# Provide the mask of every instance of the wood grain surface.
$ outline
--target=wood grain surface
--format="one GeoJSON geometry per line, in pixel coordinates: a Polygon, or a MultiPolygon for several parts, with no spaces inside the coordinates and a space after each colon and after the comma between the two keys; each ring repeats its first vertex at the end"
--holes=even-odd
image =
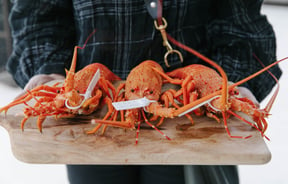
{"type": "Polygon", "coordinates": [[[271,155],[262,137],[257,131],[246,124],[234,118],[229,118],[229,128],[232,134],[245,136],[252,135],[250,139],[240,139],[230,138],[227,134],[225,129],[223,123],[218,123],[214,120],[206,117],[194,117],[195,123],[192,127],[184,115],[184,117],[170,119],[166,119],[163,125],[160,129],[173,140],[168,140],[155,130],[146,126],[143,122],[139,136],[139,143],[135,145],[136,130],[126,130],[119,128],[109,127],[103,136],[99,133],[87,136],[86,132],[96,126],[90,123],[92,118],[101,117],[101,112],[88,116],[79,116],[69,119],[56,119],[52,117],[47,118],[43,125],[43,133],[39,132],[36,126],[36,118],[30,118],[25,125],[25,131],[20,130],[20,123],[23,116],[21,114],[23,106],[19,105],[10,109],[6,115],[3,112],[0,116],[0,125],[4,127],[9,132],[11,143],[11,148],[15,157],[19,160],[28,163],[33,163],[74,164],[185,164],[199,164],[208,165],[221,164],[225,165],[252,164],[264,164],[270,161],[271,155]]]}

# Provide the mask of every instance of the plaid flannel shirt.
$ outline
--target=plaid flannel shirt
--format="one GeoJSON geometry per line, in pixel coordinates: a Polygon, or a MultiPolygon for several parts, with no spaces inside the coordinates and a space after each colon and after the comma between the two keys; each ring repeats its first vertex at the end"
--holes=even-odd
{"type": "MultiPolygon", "coordinates": [[[[10,22],[13,39],[13,52],[7,64],[7,69],[13,76],[16,82],[23,88],[33,75],[56,73],[65,75],[64,68],[68,68],[71,63],[73,48],[76,44],[82,46],[89,34],[96,29],[96,33],[89,41],[85,49],[79,50],[77,62],[77,71],[92,62],[99,62],[104,64],[123,79],[128,75],[131,69],[144,60],[151,59],[160,63],[166,71],[163,59],[166,49],[162,44],[162,38],[160,32],[155,29],[152,17],[148,13],[143,0],[124,1],[118,0],[30,0],[20,1],[15,0],[10,15],[10,22]]],[[[262,68],[258,61],[253,58],[253,54],[259,57],[264,64],[268,65],[276,60],[275,51],[275,36],[272,28],[265,16],[260,14],[262,0],[163,0],[163,15],[168,23],[167,31],[172,37],[212,59],[222,66],[227,74],[229,80],[235,82],[262,68]]],[[[274,79],[266,72],[243,85],[251,90],[260,102],[271,90],[275,84],[274,79]]],[[[203,63],[200,59],[178,48],[184,56],[183,66],[194,63],[203,63]]],[[[272,68],[271,72],[279,78],[282,71],[277,66],[272,68]]],[[[169,58],[169,62],[176,62],[179,58],[175,56],[169,58]]]]}

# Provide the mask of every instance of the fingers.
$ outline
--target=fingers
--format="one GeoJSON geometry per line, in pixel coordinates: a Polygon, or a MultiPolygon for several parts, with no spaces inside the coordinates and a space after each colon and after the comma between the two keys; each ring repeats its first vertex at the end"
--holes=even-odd
{"type": "Polygon", "coordinates": [[[24,91],[33,89],[34,88],[37,86],[41,85],[53,80],[59,80],[63,79],[64,81],[65,77],[64,76],[57,74],[38,74],[40,75],[36,75],[31,78],[24,88],[24,91]]]}

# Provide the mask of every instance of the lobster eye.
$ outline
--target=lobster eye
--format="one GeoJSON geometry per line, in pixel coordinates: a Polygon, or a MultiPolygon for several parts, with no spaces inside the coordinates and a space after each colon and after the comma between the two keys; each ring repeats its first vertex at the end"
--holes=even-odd
{"type": "Polygon", "coordinates": [[[135,91],[135,89],[131,89],[131,92],[134,93],[135,91]]]}
{"type": "Polygon", "coordinates": [[[60,93],[60,90],[57,90],[56,93],[60,93]]]}
{"type": "Polygon", "coordinates": [[[152,89],[149,93],[149,94],[153,94],[153,93],[152,89]]]}

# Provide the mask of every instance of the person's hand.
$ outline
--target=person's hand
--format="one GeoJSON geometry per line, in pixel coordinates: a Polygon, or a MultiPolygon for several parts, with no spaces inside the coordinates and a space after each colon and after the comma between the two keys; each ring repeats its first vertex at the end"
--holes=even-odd
{"type": "Polygon", "coordinates": [[[40,74],[33,76],[29,81],[24,88],[24,91],[33,89],[34,88],[40,85],[44,84],[53,80],[63,80],[66,78],[62,75],[58,74],[40,74]]]}
{"type": "Polygon", "coordinates": [[[16,97],[16,99],[26,93],[27,90],[30,90],[38,86],[54,80],[65,80],[65,77],[63,75],[57,74],[39,74],[34,76],[33,76],[25,86],[23,91],[16,97]]]}
{"type": "Polygon", "coordinates": [[[249,89],[245,87],[239,86],[238,88],[239,92],[242,97],[245,97],[249,99],[258,107],[260,107],[260,104],[256,98],[253,94],[249,89]]]}

